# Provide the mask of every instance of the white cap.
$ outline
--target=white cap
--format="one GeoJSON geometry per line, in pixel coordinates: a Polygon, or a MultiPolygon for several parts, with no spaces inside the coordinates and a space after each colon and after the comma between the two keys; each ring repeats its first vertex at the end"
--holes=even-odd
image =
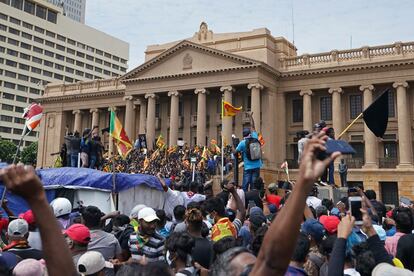
{"type": "Polygon", "coordinates": [[[137,205],[131,210],[130,214],[130,218],[137,218],[138,216],[139,211],[146,207],[147,206],[143,204],[139,204],[137,205]]]}
{"type": "Polygon", "coordinates": [[[138,214],[138,220],[142,219],[146,221],[147,222],[151,222],[155,220],[159,220],[159,219],[156,214],[155,210],[149,207],[144,207],[146,208],[141,209],[138,214]]]}
{"type": "Polygon", "coordinates": [[[79,258],[79,259],[77,263],[77,271],[83,275],[89,275],[94,274],[104,269],[105,268],[113,268],[113,266],[110,262],[106,262],[104,258],[100,252],[94,251],[89,251],[85,253],[79,258]]]}
{"type": "Polygon", "coordinates": [[[372,272],[372,275],[375,276],[413,276],[414,274],[412,271],[405,269],[396,267],[391,265],[387,263],[381,263],[377,265],[372,272]]]}
{"type": "Polygon", "coordinates": [[[22,238],[27,234],[29,230],[28,227],[28,223],[23,219],[14,219],[16,220],[11,221],[8,226],[8,236],[16,238],[22,238]]]}

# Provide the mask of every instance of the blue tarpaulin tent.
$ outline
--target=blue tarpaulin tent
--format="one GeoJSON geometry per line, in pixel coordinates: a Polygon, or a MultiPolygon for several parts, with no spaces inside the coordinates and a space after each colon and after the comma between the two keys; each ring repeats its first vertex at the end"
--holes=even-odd
{"type": "MultiPolygon", "coordinates": [[[[149,188],[163,191],[156,177],[151,175],[137,174],[115,173],[115,179],[113,173],[106,173],[101,171],[83,168],[72,168],[66,167],[64,168],[42,169],[36,171],[42,182],[46,190],[47,197],[49,201],[53,200],[55,197],[55,189],[60,188],[66,188],[70,189],[111,192],[119,193],[127,190],[139,188],[141,186],[145,186],[146,190],[149,188]]],[[[26,211],[28,207],[25,201],[20,197],[8,192],[6,196],[9,202],[8,205],[11,210],[16,214],[26,211]]],[[[0,180],[0,192],[2,193],[4,186],[0,180]]],[[[163,197],[163,192],[159,192],[159,194],[163,197]]],[[[83,202],[87,205],[89,202],[83,202]]],[[[168,180],[166,184],[170,184],[168,180]]]]}

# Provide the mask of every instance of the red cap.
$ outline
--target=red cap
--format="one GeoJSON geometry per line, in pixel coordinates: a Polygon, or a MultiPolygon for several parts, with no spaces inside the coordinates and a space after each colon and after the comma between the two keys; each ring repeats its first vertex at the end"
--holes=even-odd
{"type": "Polygon", "coordinates": [[[64,231],[64,232],[69,238],[76,242],[83,244],[87,244],[89,243],[91,238],[89,229],[84,225],[82,224],[74,224],[64,231]]]}
{"type": "Polygon", "coordinates": [[[387,218],[392,218],[393,212],[393,210],[391,210],[387,212],[386,215],[387,218]]]}
{"type": "Polygon", "coordinates": [[[322,224],[328,233],[331,234],[335,233],[337,230],[338,225],[340,222],[339,218],[336,216],[330,216],[322,215],[319,219],[320,223],[322,223],[322,224]]]}
{"type": "Polygon", "coordinates": [[[33,213],[32,210],[29,210],[25,212],[20,214],[19,215],[18,217],[25,220],[29,225],[35,223],[35,218],[33,213]]]}

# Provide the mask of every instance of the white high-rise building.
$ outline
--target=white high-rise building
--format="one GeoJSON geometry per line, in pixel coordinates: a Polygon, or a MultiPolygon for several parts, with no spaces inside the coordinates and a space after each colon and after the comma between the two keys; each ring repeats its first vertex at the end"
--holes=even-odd
{"type": "MultiPolygon", "coordinates": [[[[46,1],[38,0],[0,0],[0,137],[11,140],[18,144],[24,125],[24,121],[21,117],[24,108],[41,96],[45,85],[52,82],[73,83],[83,80],[89,80],[115,77],[124,74],[127,70],[127,63],[129,55],[129,44],[123,41],[90,27],[62,15],[62,9],[46,1]]],[[[35,130],[26,139],[26,145],[37,140],[38,135],[35,130]]]]}
{"type": "Polygon", "coordinates": [[[86,0],[46,0],[51,3],[62,8],[63,8],[63,14],[76,21],[83,23],[85,23],[85,16],[86,0]]]}

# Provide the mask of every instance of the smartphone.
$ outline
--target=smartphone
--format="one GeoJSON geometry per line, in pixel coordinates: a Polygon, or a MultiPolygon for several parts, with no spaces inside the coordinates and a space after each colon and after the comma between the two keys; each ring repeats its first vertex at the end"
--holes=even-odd
{"type": "Polygon", "coordinates": [[[355,154],[356,152],[355,150],[350,144],[343,140],[327,140],[325,145],[326,149],[327,150],[323,152],[319,152],[317,157],[320,161],[325,159],[333,153],[335,152],[339,152],[342,154],[355,154]]]}
{"type": "Polygon", "coordinates": [[[355,219],[355,224],[358,225],[362,225],[362,213],[360,209],[362,208],[362,198],[359,196],[353,196],[348,198],[349,203],[349,207],[351,214],[355,219]]]}

